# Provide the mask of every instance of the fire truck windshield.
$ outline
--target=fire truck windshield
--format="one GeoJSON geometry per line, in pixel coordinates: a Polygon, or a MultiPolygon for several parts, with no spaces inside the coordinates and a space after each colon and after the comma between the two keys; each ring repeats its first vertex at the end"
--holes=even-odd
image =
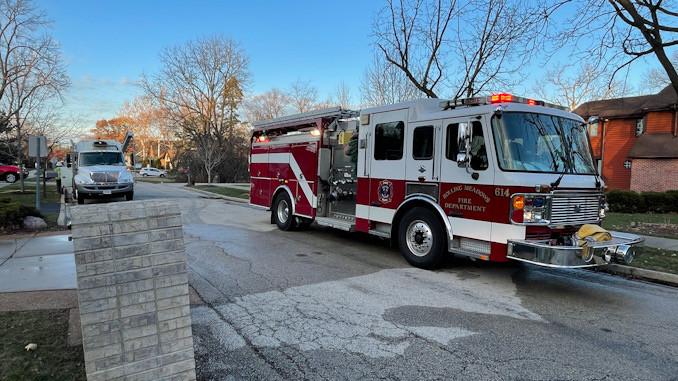
{"type": "Polygon", "coordinates": [[[586,128],[578,121],[550,115],[533,113],[505,112],[500,115],[494,115],[491,121],[500,169],[511,171],[592,174],[596,173],[591,154],[586,128]]]}

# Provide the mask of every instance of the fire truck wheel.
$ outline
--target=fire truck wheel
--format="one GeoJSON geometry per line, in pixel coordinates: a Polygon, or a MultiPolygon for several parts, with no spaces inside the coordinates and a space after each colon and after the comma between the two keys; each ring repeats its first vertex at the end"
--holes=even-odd
{"type": "Polygon", "coordinates": [[[431,269],[438,266],[446,250],[444,250],[445,234],[440,222],[433,212],[425,208],[418,207],[412,209],[405,213],[400,223],[398,235],[398,241],[401,252],[407,261],[413,266],[426,269],[431,269]]]}
{"type": "Polygon", "coordinates": [[[279,229],[285,231],[289,231],[295,229],[294,217],[292,214],[292,205],[289,196],[286,192],[281,192],[275,199],[272,211],[273,214],[273,218],[279,229]]]}

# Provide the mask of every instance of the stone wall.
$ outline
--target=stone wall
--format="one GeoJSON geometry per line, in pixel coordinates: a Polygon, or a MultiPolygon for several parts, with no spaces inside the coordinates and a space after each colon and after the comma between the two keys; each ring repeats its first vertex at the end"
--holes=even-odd
{"type": "Polygon", "coordinates": [[[102,203],[72,207],[72,231],[78,286],[78,296],[82,327],[85,363],[88,380],[153,380],[162,379],[191,380],[196,378],[188,292],[188,280],[180,213],[177,205],[167,201],[135,201],[102,203]]]}

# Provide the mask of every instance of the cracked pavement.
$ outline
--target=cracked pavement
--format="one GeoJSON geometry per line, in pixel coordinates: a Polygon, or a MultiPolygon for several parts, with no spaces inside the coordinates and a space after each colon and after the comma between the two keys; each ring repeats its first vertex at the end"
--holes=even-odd
{"type": "Polygon", "coordinates": [[[510,379],[634,379],[671,380],[678,374],[678,343],[675,339],[678,323],[678,289],[587,271],[538,268],[517,263],[499,264],[473,262],[461,257],[449,260],[438,272],[410,268],[397,251],[378,238],[315,227],[303,232],[282,232],[269,223],[270,213],[241,204],[186,195],[178,198],[184,221],[184,236],[189,268],[189,281],[206,303],[191,309],[198,378],[202,380],[336,380],[391,379],[396,380],[449,379],[505,380],[510,379]]]}

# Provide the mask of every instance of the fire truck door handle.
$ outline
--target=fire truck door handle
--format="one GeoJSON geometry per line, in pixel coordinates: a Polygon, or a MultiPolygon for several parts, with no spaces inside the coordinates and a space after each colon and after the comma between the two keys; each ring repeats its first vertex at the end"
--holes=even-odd
{"type": "Polygon", "coordinates": [[[461,217],[463,216],[463,212],[454,211],[450,211],[449,214],[449,216],[454,217],[461,217]]]}
{"type": "Polygon", "coordinates": [[[377,207],[381,206],[381,202],[375,201],[374,201],[370,204],[373,206],[377,207]]]}

